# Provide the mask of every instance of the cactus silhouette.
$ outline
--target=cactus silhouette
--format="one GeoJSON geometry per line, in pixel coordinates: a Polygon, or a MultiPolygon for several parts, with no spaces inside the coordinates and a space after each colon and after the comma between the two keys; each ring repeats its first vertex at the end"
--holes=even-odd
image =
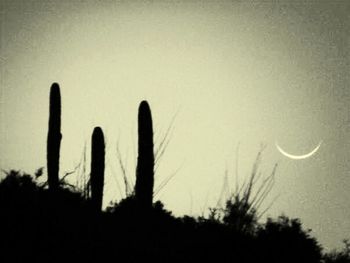
{"type": "Polygon", "coordinates": [[[105,158],[105,147],[103,131],[100,127],[95,127],[93,131],[92,137],[91,156],[91,172],[90,176],[91,190],[91,194],[92,204],[95,211],[100,212],[102,207],[103,194],[104,180],[105,158]]]}
{"type": "Polygon", "coordinates": [[[58,188],[59,184],[59,165],[60,145],[62,136],[60,131],[61,127],[61,102],[60,89],[58,83],[53,83],[51,87],[50,94],[50,100],[49,121],[47,143],[47,165],[48,181],[49,189],[54,190],[58,188]]]}
{"type": "Polygon", "coordinates": [[[153,140],[153,129],[151,111],[147,101],[142,101],[139,106],[138,119],[138,156],[136,173],[135,196],[137,202],[140,208],[145,209],[150,209],[152,206],[153,195],[154,175],[154,163],[153,140]]]}

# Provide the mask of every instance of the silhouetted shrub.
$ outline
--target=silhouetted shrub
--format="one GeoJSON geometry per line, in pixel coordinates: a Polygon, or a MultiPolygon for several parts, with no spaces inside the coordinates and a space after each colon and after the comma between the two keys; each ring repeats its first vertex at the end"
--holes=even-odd
{"type": "Polygon", "coordinates": [[[88,221],[91,216],[89,201],[82,198],[80,193],[73,191],[71,187],[67,188],[62,187],[53,192],[46,189],[46,184],[38,185],[31,175],[12,170],[6,173],[6,177],[0,181],[0,240],[1,248],[3,252],[2,257],[5,254],[12,257],[13,262],[20,262],[45,258],[50,262],[61,259],[66,254],[75,259],[83,256],[92,239],[91,232],[91,223],[88,221]]]}
{"type": "Polygon", "coordinates": [[[226,202],[226,206],[224,211],[223,222],[237,231],[244,233],[254,233],[255,230],[258,224],[257,217],[255,209],[251,207],[249,203],[244,202],[244,200],[239,200],[236,195],[234,198],[226,202]]]}
{"type": "Polygon", "coordinates": [[[321,248],[316,239],[310,236],[310,230],[304,231],[299,219],[290,219],[285,216],[279,216],[276,220],[269,218],[264,226],[259,228],[258,235],[259,245],[261,253],[261,257],[262,262],[295,262],[306,263],[321,262],[321,248]]]}
{"type": "Polygon", "coordinates": [[[326,263],[350,263],[350,242],[347,240],[343,240],[344,246],[344,248],[340,251],[334,250],[328,253],[324,253],[326,254],[323,256],[323,262],[326,263]]]}
{"type": "Polygon", "coordinates": [[[264,148],[262,147],[258,153],[254,162],[250,176],[242,185],[238,185],[238,181],[236,181],[236,186],[235,190],[227,199],[224,208],[217,208],[216,212],[218,218],[222,219],[223,223],[225,224],[235,232],[248,235],[254,235],[259,225],[258,221],[269,208],[273,204],[271,203],[265,210],[261,211],[261,206],[270,192],[274,184],[274,179],[277,167],[277,163],[274,167],[270,175],[264,178],[259,170],[264,148]]]}

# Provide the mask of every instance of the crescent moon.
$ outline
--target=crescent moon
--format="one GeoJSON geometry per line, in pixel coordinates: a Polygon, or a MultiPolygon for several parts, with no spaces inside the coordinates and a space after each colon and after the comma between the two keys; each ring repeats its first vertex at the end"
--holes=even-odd
{"type": "Polygon", "coordinates": [[[297,160],[309,158],[310,157],[317,152],[320,147],[322,143],[322,141],[320,141],[316,148],[315,148],[310,152],[306,154],[302,155],[296,155],[288,153],[281,148],[276,141],[275,143],[276,147],[281,154],[291,159],[297,160]]]}

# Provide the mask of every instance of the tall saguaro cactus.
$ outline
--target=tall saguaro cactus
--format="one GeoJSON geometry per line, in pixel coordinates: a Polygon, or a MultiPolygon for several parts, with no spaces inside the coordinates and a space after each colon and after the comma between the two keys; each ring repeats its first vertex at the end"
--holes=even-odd
{"type": "Polygon", "coordinates": [[[60,89],[58,83],[53,83],[51,87],[50,94],[49,124],[48,128],[47,147],[47,165],[48,181],[49,189],[54,190],[58,188],[59,184],[59,165],[60,145],[62,136],[61,133],[61,102],[60,89]]]}
{"type": "Polygon", "coordinates": [[[154,172],[153,132],[153,129],[151,111],[147,101],[142,101],[139,106],[138,119],[138,157],[136,173],[136,178],[135,191],[136,199],[140,207],[144,209],[148,209],[151,208],[153,199],[154,172]]]}
{"type": "Polygon", "coordinates": [[[92,137],[91,156],[91,172],[90,177],[91,191],[91,195],[92,203],[94,210],[98,212],[101,211],[102,206],[103,194],[104,181],[105,159],[105,145],[103,132],[100,127],[95,127],[93,131],[92,137]]]}

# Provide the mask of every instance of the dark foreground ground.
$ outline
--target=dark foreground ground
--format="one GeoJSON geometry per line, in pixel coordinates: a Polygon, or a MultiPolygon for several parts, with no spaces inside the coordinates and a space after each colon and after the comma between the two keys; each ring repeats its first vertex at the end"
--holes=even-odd
{"type": "Polygon", "coordinates": [[[350,254],[347,250],[331,254],[322,254],[322,248],[315,238],[311,237],[309,232],[302,229],[301,221],[283,216],[276,219],[270,219],[264,224],[257,224],[253,211],[244,215],[239,214],[241,203],[229,202],[223,211],[213,210],[208,218],[186,216],[179,218],[167,211],[160,202],[156,202],[151,210],[145,211],[138,209],[132,196],[113,205],[103,212],[97,213],[93,211],[89,200],[82,197],[81,193],[71,188],[63,187],[58,192],[51,192],[42,185],[38,185],[32,177],[12,171],[0,183],[0,262],[168,262],[260,262],[278,263],[349,262],[350,254]]]}

